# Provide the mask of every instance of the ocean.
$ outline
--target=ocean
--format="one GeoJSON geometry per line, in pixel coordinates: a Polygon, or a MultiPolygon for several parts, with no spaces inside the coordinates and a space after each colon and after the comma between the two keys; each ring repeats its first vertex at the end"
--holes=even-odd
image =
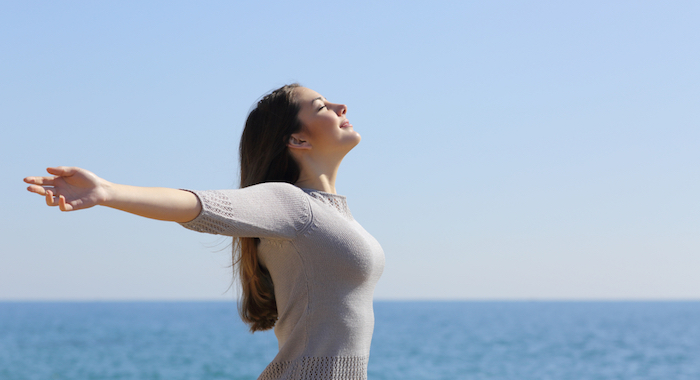
{"type": "MultiPolygon", "coordinates": [[[[406,379],[553,380],[623,379],[700,380],[700,302],[375,302],[376,322],[368,372],[370,380],[406,379]]],[[[176,380],[255,379],[277,352],[276,341],[272,332],[250,334],[237,316],[235,304],[224,302],[0,302],[0,380],[68,380],[111,379],[176,380]]]]}

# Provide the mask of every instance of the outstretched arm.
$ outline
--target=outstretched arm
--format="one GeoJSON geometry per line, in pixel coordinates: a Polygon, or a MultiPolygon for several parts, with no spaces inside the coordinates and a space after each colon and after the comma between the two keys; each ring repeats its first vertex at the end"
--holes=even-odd
{"type": "Polygon", "coordinates": [[[201,210],[201,204],[195,195],[187,191],[165,188],[155,188],[139,187],[115,184],[107,181],[84,169],[73,167],[62,167],[48,167],[47,172],[53,176],[37,177],[28,177],[23,180],[30,184],[28,191],[45,196],[47,205],[52,206],[57,206],[63,211],[70,211],[88,208],[98,205],[106,206],[149,218],[168,221],[187,222],[198,216],[201,210]]]}

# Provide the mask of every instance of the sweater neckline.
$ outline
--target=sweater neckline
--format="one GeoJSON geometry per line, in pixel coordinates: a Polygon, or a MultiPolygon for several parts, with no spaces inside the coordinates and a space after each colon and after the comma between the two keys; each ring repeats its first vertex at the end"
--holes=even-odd
{"type": "Polygon", "coordinates": [[[347,204],[347,199],[345,196],[326,192],[320,190],[303,188],[302,189],[305,193],[327,205],[332,207],[349,219],[353,219],[352,215],[347,204]]]}
{"type": "Polygon", "coordinates": [[[307,188],[301,188],[302,190],[308,194],[317,193],[323,196],[331,199],[334,198],[346,199],[346,197],[342,195],[330,193],[320,190],[313,189],[307,188]]]}

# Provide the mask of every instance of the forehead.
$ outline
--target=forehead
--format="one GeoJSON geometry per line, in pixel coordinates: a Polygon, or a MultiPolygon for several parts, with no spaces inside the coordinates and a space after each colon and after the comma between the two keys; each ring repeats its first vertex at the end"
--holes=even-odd
{"type": "Polygon", "coordinates": [[[324,97],[317,92],[311,89],[303,87],[299,87],[295,89],[295,93],[297,100],[302,107],[306,107],[311,106],[316,99],[320,98],[325,99],[324,97]]]}

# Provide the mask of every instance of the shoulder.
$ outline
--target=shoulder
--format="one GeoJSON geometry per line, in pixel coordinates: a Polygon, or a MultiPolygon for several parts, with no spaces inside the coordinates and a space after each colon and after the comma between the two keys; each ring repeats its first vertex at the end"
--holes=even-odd
{"type": "Polygon", "coordinates": [[[262,200],[272,201],[295,202],[307,203],[308,201],[306,193],[298,187],[289,183],[281,182],[266,182],[235,190],[235,192],[241,192],[249,194],[254,197],[258,197],[262,200]]]}
{"type": "Polygon", "coordinates": [[[242,189],[249,189],[255,191],[267,192],[272,193],[278,194],[301,195],[305,194],[303,190],[296,186],[292,184],[285,182],[265,182],[250,186],[242,189]]]}
{"type": "Polygon", "coordinates": [[[210,190],[186,190],[195,194],[199,199],[204,209],[248,209],[254,211],[268,210],[277,208],[293,212],[306,211],[310,206],[307,194],[301,189],[291,184],[283,182],[267,182],[249,186],[244,188],[234,189],[210,190]]]}
{"type": "Polygon", "coordinates": [[[292,184],[284,182],[265,182],[233,191],[239,194],[246,194],[246,198],[253,198],[257,199],[261,207],[269,206],[290,209],[300,208],[305,209],[309,209],[309,202],[307,194],[300,188],[292,184]]]}

